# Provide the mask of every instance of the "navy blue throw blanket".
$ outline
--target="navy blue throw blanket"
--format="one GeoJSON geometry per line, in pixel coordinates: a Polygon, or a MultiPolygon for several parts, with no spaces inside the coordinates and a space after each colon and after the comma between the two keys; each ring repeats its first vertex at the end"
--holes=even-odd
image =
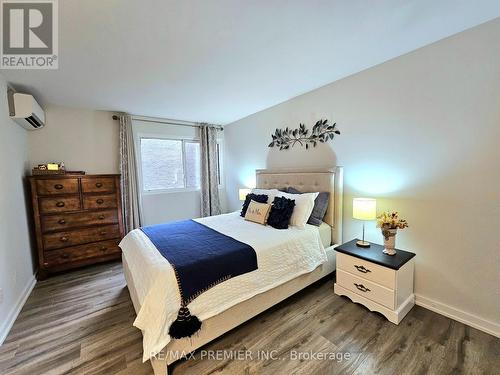
{"type": "Polygon", "coordinates": [[[191,315],[187,306],[192,301],[199,295],[220,283],[231,278],[257,269],[257,257],[254,249],[250,246],[218,232],[206,226],[192,220],[185,220],[176,222],[143,227],[141,229],[148,237],[165,259],[171,264],[174,269],[181,297],[181,306],[177,318],[169,328],[169,335],[174,338],[190,337],[201,328],[201,323],[197,317],[191,315]]]}

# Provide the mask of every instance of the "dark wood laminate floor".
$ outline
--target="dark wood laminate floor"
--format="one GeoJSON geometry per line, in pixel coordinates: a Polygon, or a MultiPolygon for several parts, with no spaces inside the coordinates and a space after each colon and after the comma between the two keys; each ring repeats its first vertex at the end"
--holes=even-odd
{"type": "MultiPolygon", "coordinates": [[[[170,370],[172,374],[444,374],[500,374],[500,339],[494,337],[419,307],[415,307],[398,327],[392,323],[343,297],[334,296],[332,279],[324,279],[206,346],[203,350],[225,350],[226,355],[244,349],[253,360],[239,360],[207,358],[208,352],[197,351],[195,358],[176,363],[170,370]],[[341,361],[306,358],[310,352],[344,354],[341,361]],[[263,358],[261,351],[269,351],[277,360],[263,358]]],[[[37,284],[23,309],[5,343],[0,348],[0,374],[82,374],[131,375],[152,374],[150,363],[142,363],[142,335],[132,325],[135,315],[122,273],[121,263],[96,266],[52,278],[37,284]]]]}

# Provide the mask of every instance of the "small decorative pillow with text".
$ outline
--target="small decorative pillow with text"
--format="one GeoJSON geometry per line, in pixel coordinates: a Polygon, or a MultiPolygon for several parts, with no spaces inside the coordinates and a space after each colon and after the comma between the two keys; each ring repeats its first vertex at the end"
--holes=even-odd
{"type": "Polygon", "coordinates": [[[292,194],[280,192],[277,196],[280,197],[284,197],[295,201],[295,207],[292,215],[290,219],[290,225],[295,226],[300,228],[304,228],[311,214],[314,207],[314,202],[319,193],[318,192],[314,193],[292,194]]]}
{"type": "Polygon", "coordinates": [[[295,206],[295,201],[284,197],[275,197],[270,212],[267,222],[269,225],[277,229],[287,229],[295,206]]]}
{"type": "Polygon", "coordinates": [[[261,195],[267,195],[268,197],[268,201],[266,202],[270,204],[274,201],[274,197],[276,196],[281,192],[277,189],[263,189],[255,188],[251,190],[251,193],[261,195]]]}
{"type": "Polygon", "coordinates": [[[260,203],[252,200],[249,205],[245,215],[245,220],[251,221],[260,224],[266,224],[269,214],[272,205],[265,203],[260,203]]]}
{"type": "Polygon", "coordinates": [[[256,194],[250,193],[249,195],[248,193],[243,204],[240,216],[244,218],[251,200],[261,203],[267,203],[268,200],[268,196],[264,194],[256,194]]]}

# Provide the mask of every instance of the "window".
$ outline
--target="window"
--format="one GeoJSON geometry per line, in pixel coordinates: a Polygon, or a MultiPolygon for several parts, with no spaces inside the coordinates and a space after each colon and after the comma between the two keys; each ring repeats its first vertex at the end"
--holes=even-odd
{"type": "Polygon", "coordinates": [[[182,147],[183,143],[182,141],[163,139],[155,139],[141,138],[141,160],[143,185],[143,189],[148,191],[153,190],[173,188],[184,188],[183,156],[182,147]]]}
{"type": "MultiPolygon", "coordinates": [[[[191,140],[155,138],[140,138],[140,150],[142,181],[143,191],[156,191],[174,189],[199,189],[200,185],[200,145],[198,141],[191,140]]],[[[220,186],[221,182],[221,173],[220,146],[218,143],[217,148],[218,181],[220,186]]]]}
{"type": "Polygon", "coordinates": [[[192,142],[185,142],[185,156],[186,178],[186,187],[191,187],[200,188],[200,146],[199,142],[192,142]]]}

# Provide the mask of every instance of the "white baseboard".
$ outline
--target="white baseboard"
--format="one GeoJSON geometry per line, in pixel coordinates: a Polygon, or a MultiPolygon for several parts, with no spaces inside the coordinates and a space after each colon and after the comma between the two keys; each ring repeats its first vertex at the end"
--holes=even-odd
{"type": "Polygon", "coordinates": [[[11,329],[21,310],[36,284],[36,278],[34,274],[29,280],[20,296],[8,315],[4,322],[0,326],[0,346],[2,345],[11,329]]]}
{"type": "Polygon", "coordinates": [[[492,335],[500,338],[500,324],[486,320],[476,315],[460,310],[456,308],[428,298],[421,295],[416,294],[416,299],[415,304],[455,320],[492,335]]]}

